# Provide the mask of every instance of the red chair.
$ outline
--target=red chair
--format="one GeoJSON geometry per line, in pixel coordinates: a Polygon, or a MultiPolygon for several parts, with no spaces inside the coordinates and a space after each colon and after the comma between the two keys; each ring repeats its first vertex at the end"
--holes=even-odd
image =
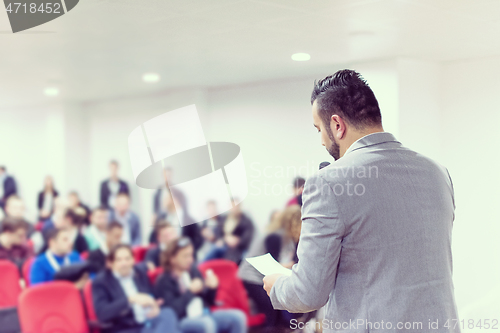
{"type": "Polygon", "coordinates": [[[150,280],[153,285],[155,284],[157,279],[163,272],[163,268],[162,267],[158,267],[153,270],[148,271],[148,273],[147,274],[150,280]]]}
{"type": "Polygon", "coordinates": [[[19,282],[20,277],[18,267],[10,261],[6,260],[0,260],[0,308],[12,307],[16,307],[18,303],[18,297],[21,292],[21,288],[19,282]]]}
{"type": "Polygon", "coordinates": [[[224,309],[241,309],[247,316],[248,326],[252,327],[263,324],[265,320],[265,314],[262,313],[251,315],[247,292],[241,280],[237,275],[238,267],[235,262],[223,259],[218,259],[205,262],[199,265],[198,268],[205,277],[207,269],[212,269],[219,280],[219,284],[216,297],[216,301],[219,305],[212,307],[211,310],[224,309]]]}
{"type": "Polygon", "coordinates": [[[148,250],[149,250],[150,246],[137,246],[132,249],[134,258],[136,263],[142,262],[144,259],[148,250]]]}
{"type": "Polygon", "coordinates": [[[25,286],[28,287],[29,287],[30,283],[30,270],[33,263],[35,259],[33,256],[25,261],[22,267],[22,270],[23,278],[25,282],[25,286]]]}
{"type": "Polygon", "coordinates": [[[93,303],[92,294],[92,281],[88,280],[83,289],[84,302],[87,315],[89,321],[92,321],[97,322],[98,320],[95,311],[93,303]]]}
{"type": "Polygon", "coordinates": [[[84,310],[80,293],[72,283],[64,281],[55,281],[34,286],[23,291],[19,297],[18,312],[22,332],[31,333],[89,333],[88,327],[85,318],[84,310]]]}

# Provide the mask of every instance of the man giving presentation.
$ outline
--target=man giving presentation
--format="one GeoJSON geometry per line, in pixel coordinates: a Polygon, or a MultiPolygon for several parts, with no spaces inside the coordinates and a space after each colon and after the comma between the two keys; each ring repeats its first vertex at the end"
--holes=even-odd
{"type": "MultiPolygon", "coordinates": [[[[320,133],[321,143],[335,160],[307,179],[303,190],[302,229],[297,252],[299,262],[294,265],[290,276],[276,274],[264,276],[264,288],[269,295],[274,308],[297,313],[309,312],[325,306],[325,317],[322,323],[324,332],[460,332],[454,294],[452,267],[451,239],[455,208],[453,185],[447,169],[431,159],[402,145],[392,134],[383,130],[378,102],[371,89],[359,73],[351,70],[341,70],[315,83],[311,98],[313,125],[320,133]]],[[[427,129],[421,128],[423,135],[427,129]]]]}

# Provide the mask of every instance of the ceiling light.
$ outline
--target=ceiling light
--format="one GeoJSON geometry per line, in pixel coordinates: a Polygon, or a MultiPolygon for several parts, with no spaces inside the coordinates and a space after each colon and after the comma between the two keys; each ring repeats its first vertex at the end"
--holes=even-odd
{"type": "Polygon", "coordinates": [[[45,88],[44,93],[47,96],[57,96],[59,93],[59,89],[54,87],[47,87],[49,88],[45,88]]]}
{"type": "Polygon", "coordinates": [[[143,81],[148,83],[152,83],[157,82],[161,79],[160,78],[159,74],[155,73],[145,73],[142,77],[143,81]]]}
{"type": "Polygon", "coordinates": [[[306,61],[310,60],[310,55],[306,53],[296,53],[291,56],[292,60],[297,61],[306,61]]]}

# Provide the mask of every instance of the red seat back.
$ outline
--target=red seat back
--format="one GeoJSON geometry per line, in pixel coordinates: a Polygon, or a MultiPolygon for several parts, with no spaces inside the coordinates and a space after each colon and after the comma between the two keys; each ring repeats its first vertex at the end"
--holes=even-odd
{"type": "Polygon", "coordinates": [[[22,331],[28,333],[88,333],[88,327],[85,318],[84,310],[80,293],[72,283],[64,281],[57,281],[55,282],[43,283],[24,290],[19,297],[18,312],[22,331]]]}
{"type": "Polygon", "coordinates": [[[30,270],[33,263],[35,259],[33,256],[25,261],[22,267],[22,272],[26,287],[29,287],[30,283],[30,270]]]}
{"type": "Polygon", "coordinates": [[[89,321],[98,321],[95,311],[93,303],[92,292],[92,281],[88,280],[84,287],[83,292],[85,308],[88,316],[89,321]]]}
{"type": "Polygon", "coordinates": [[[89,252],[87,251],[83,251],[85,252],[80,253],[80,256],[82,260],[87,260],[89,255],[89,252]]]}
{"type": "Polygon", "coordinates": [[[148,246],[137,246],[132,249],[134,257],[136,263],[138,263],[143,261],[147,252],[150,247],[148,246]]]}
{"type": "Polygon", "coordinates": [[[19,282],[20,277],[18,267],[10,261],[6,260],[0,260],[0,308],[7,307],[13,307],[17,306],[18,301],[18,297],[21,292],[21,288],[19,282]]]}
{"type": "Polygon", "coordinates": [[[198,268],[205,277],[207,269],[212,269],[219,280],[219,284],[216,297],[217,303],[220,303],[222,308],[235,308],[240,309],[247,314],[250,314],[248,298],[246,290],[237,275],[238,267],[233,261],[222,259],[215,260],[211,260],[200,264],[198,268]]]}
{"type": "Polygon", "coordinates": [[[155,284],[158,277],[160,275],[163,273],[163,269],[162,267],[158,267],[153,270],[149,270],[147,274],[150,280],[153,285],[155,284]]]}

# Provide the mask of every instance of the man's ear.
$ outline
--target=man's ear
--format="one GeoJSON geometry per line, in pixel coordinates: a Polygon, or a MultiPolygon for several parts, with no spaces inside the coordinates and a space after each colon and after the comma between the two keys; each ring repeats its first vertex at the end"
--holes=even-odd
{"type": "Polygon", "coordinates": [[[338,138],[336,139],[341,139],[345,137],[346,131],[346,124],[342,118],[338,115],[334,113],[331,117],[331,120],[330,124],[332,132],[338,138]]]}

